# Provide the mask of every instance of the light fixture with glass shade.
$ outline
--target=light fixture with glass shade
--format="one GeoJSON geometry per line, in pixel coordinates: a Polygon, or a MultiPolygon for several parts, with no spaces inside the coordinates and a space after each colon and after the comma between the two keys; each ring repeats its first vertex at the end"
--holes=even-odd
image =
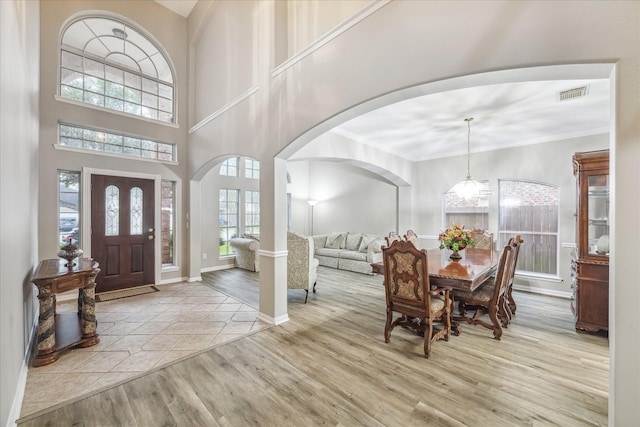
{"type": "Polygon", "coordinates": [[[472,199],[491,195],[492,193],[487,184],[471,179],[470,168],[470,124],[474,117],[469,117],[464,119],[468,126],[467,149],[467,174],[466,179],[455,184],[446,194],[451,194],[464,199],[472,199]]]}

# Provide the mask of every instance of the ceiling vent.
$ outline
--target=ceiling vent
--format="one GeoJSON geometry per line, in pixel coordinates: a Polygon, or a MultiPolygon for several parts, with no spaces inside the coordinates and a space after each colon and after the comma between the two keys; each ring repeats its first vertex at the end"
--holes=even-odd
{"type": "Polygon", "coordinates": [[[585,96],[588,94],[588,90],[589,86],[584,86],[558,92],[558,101],[566,101],[585,96]]]}

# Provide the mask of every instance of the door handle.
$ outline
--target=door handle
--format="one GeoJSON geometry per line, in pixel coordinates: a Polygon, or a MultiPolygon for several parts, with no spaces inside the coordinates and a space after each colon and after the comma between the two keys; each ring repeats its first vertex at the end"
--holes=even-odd
{"type": "Polygon", "coordinates": [[[154,235],[153,234],[154,230],[153,228],[149,228],[148,230],[150,234],[149,234],[148,238],[149,240],[153,240],[154,239],[154,235]]]}

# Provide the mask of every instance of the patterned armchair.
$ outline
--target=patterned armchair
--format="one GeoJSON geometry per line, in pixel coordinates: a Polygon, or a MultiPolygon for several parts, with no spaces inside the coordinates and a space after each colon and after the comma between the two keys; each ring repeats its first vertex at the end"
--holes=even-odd
{"type": "Polygon", "coordinates": [[[306,292],[305,299],[305,303],[307,302],[309,287],[313,286],[313,292],[316,292],[315,288],[317,275],[317,268],[319,264],[319,260],[314,257],[314,239],[294,232],[288,232],[287,239],[287,248],[288,252],[287,263],[287,284],[289,289],[304,289],[306,292]]]}

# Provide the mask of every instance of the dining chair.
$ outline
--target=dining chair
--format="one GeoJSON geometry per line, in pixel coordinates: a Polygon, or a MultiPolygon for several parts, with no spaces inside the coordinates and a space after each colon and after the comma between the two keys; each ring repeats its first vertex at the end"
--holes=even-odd
{"type": "Polygon", "coordinates": [[[385,238],[387,245],[387,247],[390,247],[392,243],[396,241],[401,240],[401,238],[397,232],[393,231],[391,231],[390,233],[389,231],[389,236],[385,238]]]}
{"type": "Polygon", "coordinates": [[[468,232],[474,243],[474,248],[479,249],[484,249],[493,250],[494,245],[493,244],[493,233],[490,233],[485,230],[479,229],[473,229],[468,232]]]}
{"type": "Polygon", "coordinates": [[[510,321],[515,313],[517,308],[515,301],[512,294],[514,280],[519,252],[521,244],[525,242],[521,238],[519,234],[509,239],[508,245],[512,246],[514,253],[512,257],[512,265],[509,279],[505,296],[505,310],[507,313],[510,321]]]}
{"type": "Polygon", "coordinates": [[[454,301],[458,302],[458,310],[461,316],[454,316],[453,321],[464,321],[469,324],[480,325],[493,331],[494,339],[501,340],[502,330],[508,323],[508,315],[505,311],[505,298],[508,282],[511,272],[512,257],[514,254],[513,246],[507,244],[501,253],[497,268],[497,272],[495,276],[489,279],[488,282],[473,291],[467,291],[455,289],[451,291],[451,295],[454,301]],[[474,310],[474,314],[470,317],[466,316],[467,310],[474,310]],[[484,315],[488,315],[490,322],[481,319],[484,315]]]}
{"type": "Polygon", "coordinates": [[[417,234],[412,230],[408,230],[404,237],[406,239],[405,240],[410,242],[417,248],[419,247],[418,238],[417,234]]]}
{"type": "Polygon", "coordinates": [[[451,320],[452,302],[449,289],[445,288],[431,288],[429,278],[427,264],[427,254],[425,250],[419,250],[410,242],[403,240],[396,240],[388,247],[383,248],[384,281],[386,300],[386,319],[384,333],[385,342],[389,344],[391,332],[396,326],[414,330],[424,336],[424,356],[429,359],[432,342],[441,339],[448,341],[451,334],[451,320]],[[434,327],[434,323],[442,323],[440,328],[434,327]],[[393,320],[394,312],[401,315],[393,320]]]}

